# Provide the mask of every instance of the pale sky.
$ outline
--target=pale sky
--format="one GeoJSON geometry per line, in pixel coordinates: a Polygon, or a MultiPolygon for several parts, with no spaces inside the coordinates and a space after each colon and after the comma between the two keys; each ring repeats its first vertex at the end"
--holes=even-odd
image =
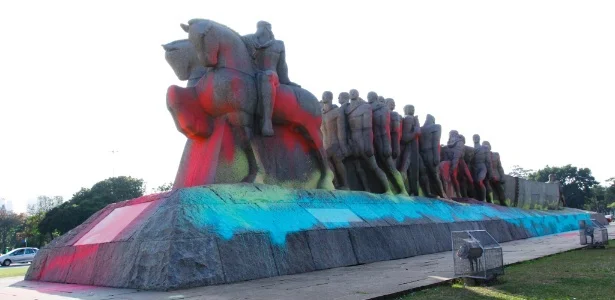
{"type": "Polygon", "coordinates": [[[253,33],[258,20],[269,20],[276,38],[285,41],[290,78],[320,98],[323,91],[329,90],[336,94],[356,87],[364,98],[370,90],[396,99],[398,112],[406,104],[414,104],[422,123],[429,112],[443,126],[443,143],[451,129],[456,129],[470,141],[474,133],[491,142],[494,151],[499,152],[506,172],[515,164],[532,169],[569,164],[590,168],[599,182],[615,175],[610,153],[615,145],[609,135],[615,115],[612,102],[615,97],[615,1],[383,1],[148,1],[5,1],[0,12],[0,102],[0,197],[13,201],[16,211],[25,211],[26,204],[40,195],[60,195],[68,199],[82,187],[88,187],[113,175],[128,175],[144,179],[149,189],[174,179],[186,137],[177,132],[165,104],[166,88],[173,84],[182,85],[165,61],[161,44],[187,37],[178,24],[193,18],[207,18],[224,24],[243,34],[253,33]]]}

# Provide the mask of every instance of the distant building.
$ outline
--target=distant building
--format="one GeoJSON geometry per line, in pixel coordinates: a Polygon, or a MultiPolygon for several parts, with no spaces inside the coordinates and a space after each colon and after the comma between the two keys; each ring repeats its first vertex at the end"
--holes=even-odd
{"type": "Polygon", "coordinates": [[[13,205],[11,200],[7,200],[3,198],[0,198],[0,207],[4,207],[7,211],[13,211],[13,205]]]}

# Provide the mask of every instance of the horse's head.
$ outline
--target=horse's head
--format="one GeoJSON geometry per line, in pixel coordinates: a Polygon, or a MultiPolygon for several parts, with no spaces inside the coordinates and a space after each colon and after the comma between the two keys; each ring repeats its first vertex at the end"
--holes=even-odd
{"type": "Polygon", "coordinates": [[[198,58],[201,64],[206,67],[225,67],[234,68],[249,73],[253,73],[251,58],[243,41],[241,35],[227,27],[210,20],[202,19],[192,19],[187,23],[180,26],[188,33],[190,42],[194,45],[198,58]]]}
{"type": "Polygon", "coordinates": [[[197,56],[202,65],[209,67],[215,67],[218,62],[219,41],[216,35],[214,30],[214,22],[210,20],[200,19],[192,19],[186,24],[181,24],[182,29],[187,32],[189,41],[193,44],[197,54],[197,56]]]}
{"type": "Polygon", "coordinates": [[[175,73],[179,80],[189,80],[194,69],[201,66],[194,47],[190,41],[186,39],[175,41],[162,45],[165,51],[165,58],[175,73]]]}

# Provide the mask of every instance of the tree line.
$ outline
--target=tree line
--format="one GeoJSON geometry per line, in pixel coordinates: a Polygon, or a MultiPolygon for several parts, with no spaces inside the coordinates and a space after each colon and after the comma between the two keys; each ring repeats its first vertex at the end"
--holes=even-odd
{"type": "MultiPolygon", "coordinates": [[[[40,248],[55,238],[67,232],[80,224],[96,212],[109,204],[143,196],[145,192],[144,180],[136,178],[121,176],[106,179],[95,184],[90,188],[82,188],[67,201],[60,196],[51,197],[47,196],[41,196],[37,197],[35,204],[28,205],[27,212],[19,214],[7,211],[4,207],[0,207],[0,252],[4,253],[10,249],[27,246],[40,248]]],[[[157,193],[171,189],[171,184],[167,183],[152,190],[157,193]]]]}

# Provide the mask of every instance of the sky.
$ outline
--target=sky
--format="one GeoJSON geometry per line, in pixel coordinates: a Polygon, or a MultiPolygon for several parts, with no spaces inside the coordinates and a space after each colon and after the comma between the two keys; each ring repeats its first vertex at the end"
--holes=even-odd
{"type": "Polygon", "coordinates": [[[224,24],[243,34],[253,33],[259,20],[269,20],[276,38],[285,42],[290,79],[319,97],[327,89],[336,94],[356,87],[364,98],[370,90],[396,100],[398,112],[407,104],[413,104],[422,123],[430,112],[442,126],[444,143],[450,130],[455,129],[468,138],[477,133],[499,153],[506,172],[515,164],[530,169],[570,164],[591,169],[595,177],[601,182],[615,175],[613,163],[603,151],[610,151],[615,145],[609,133],[613,126],[615,90],[615,2],[611,1],[360,1],[69,1],[6,1],[0,11],[0,197],[12,201],[16,211],[25,211],[27,203],[40,195],[60,195],[67,199],[80,189],[112,176],[126,175],[144,179],[148,190],[174,179],[186,139],[176,129],[164,102],[168,85],[182,85],[166,62],[161,44],[187,37],[178,25],[193,18],[207,18],[224,24]]]}

